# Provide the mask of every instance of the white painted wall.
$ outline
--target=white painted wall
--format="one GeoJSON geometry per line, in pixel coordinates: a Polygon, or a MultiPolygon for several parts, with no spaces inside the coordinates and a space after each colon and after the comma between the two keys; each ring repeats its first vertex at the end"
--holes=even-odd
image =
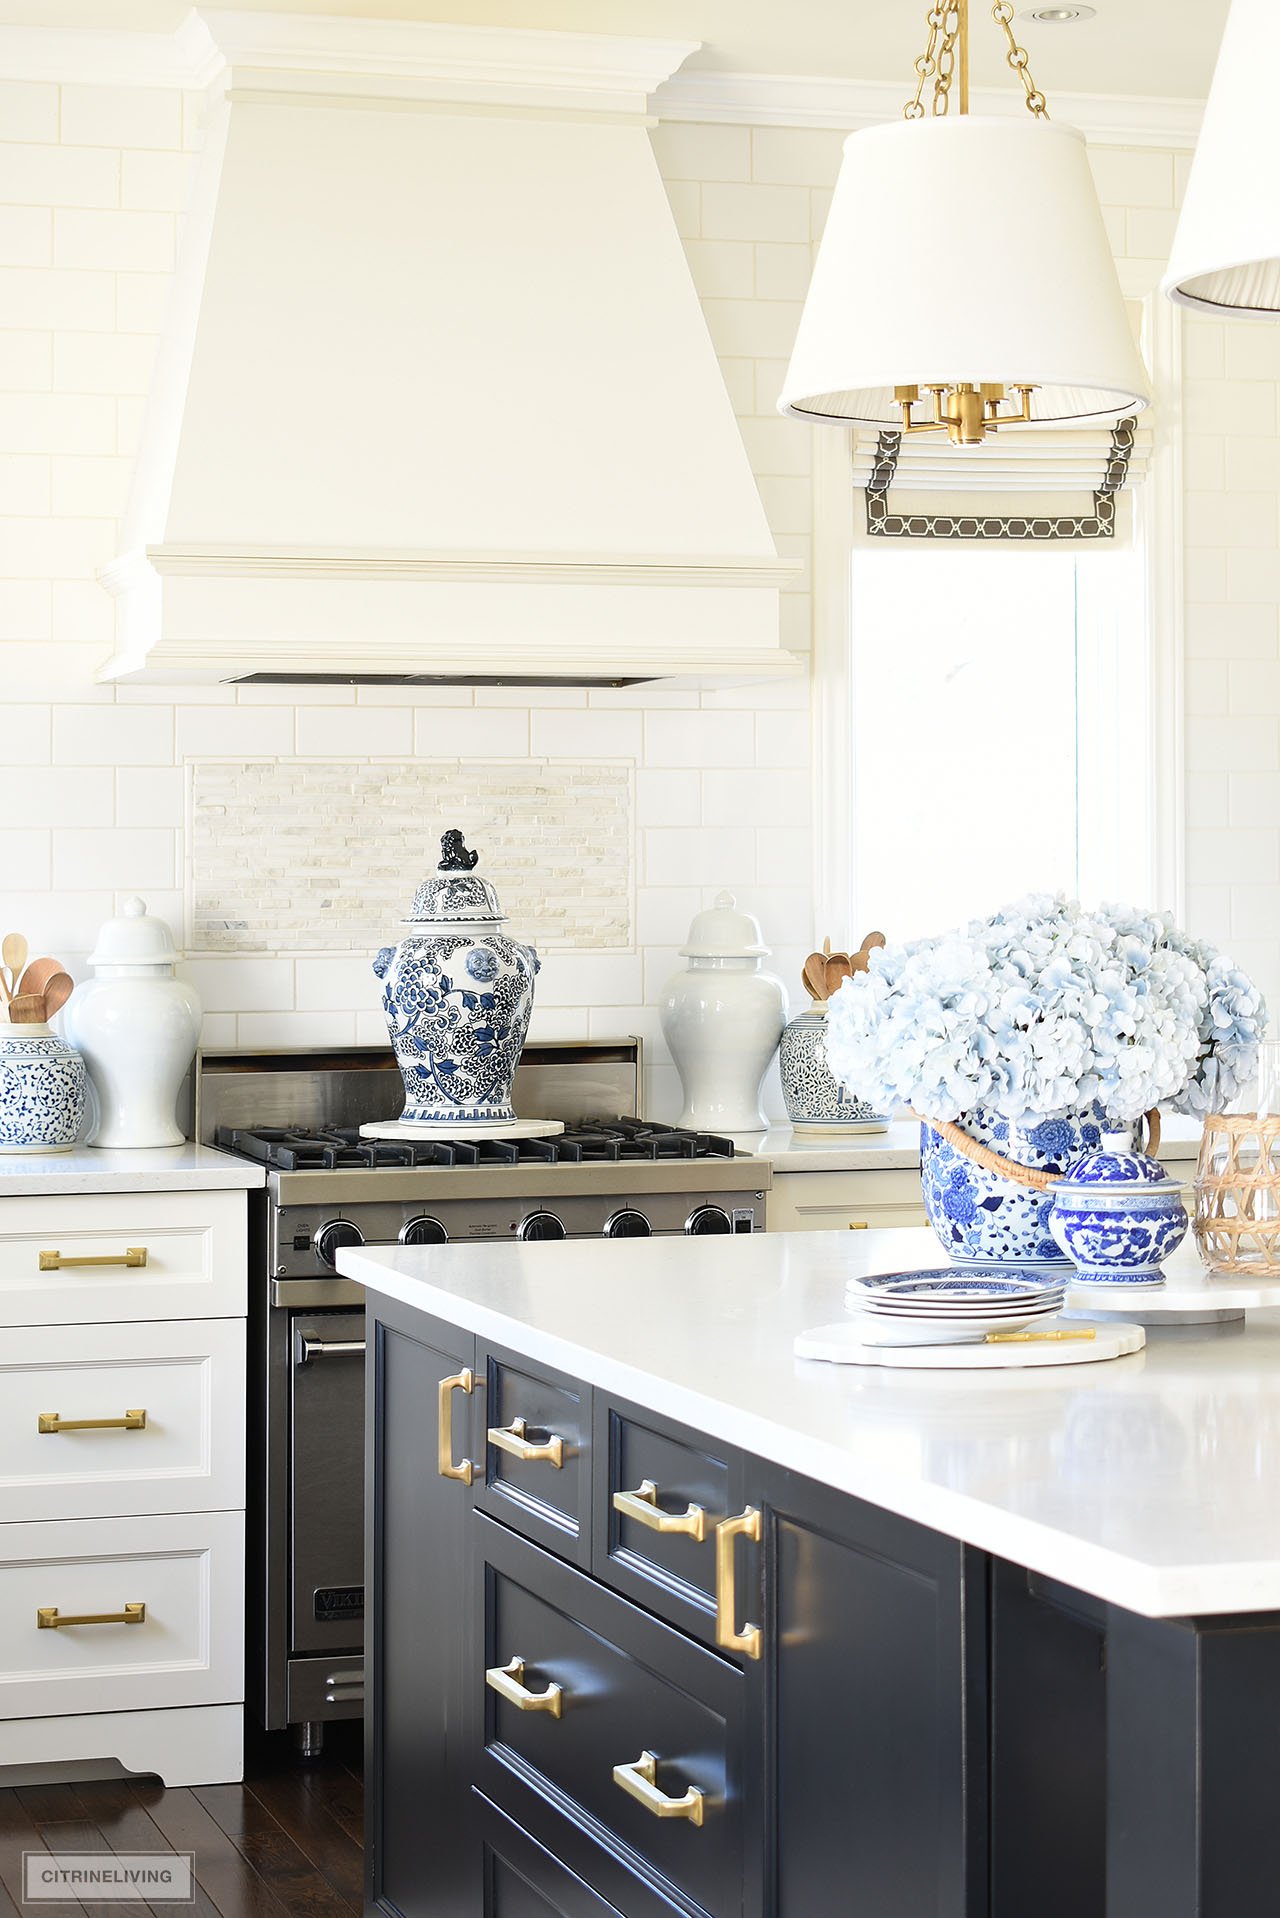
{"type": "MultiPolygon", "coordinates": [[[[670,1115],[675,1081],[660,1049],[654,1003],[692,913],[726,883],[758,914],[789,986],[813,935],[866,930],[812,925],[808,689],[804,679],[755,691],[619,693],[309,688],[286,701],[282,688],[95,687],[91,672],[110,650],[112,606],[93,576],[114,547],[174,250],[198,104],[171,91],[0,84],[0,798],[0,919],[82,968],[97,922],[138,889],[182,931],[184,759],[196,755],[390,756],[451,754],[635,760],[637,949],[619,955],[555,952],[543,968],[535,1030],[548,1037],[643,1035],[649,1045],[651,1109],[670,1115]]],[[[1280,1003],[1280,430],[1275,419],[1280,330],[1187,320],[1187,702],[1189,914],[1197,929],[1232,944],[1280,1003]]],[[[780,552],[808,562],[812,528],[809,430],[772,411],[840,151],[837,133],[669,123],[654,133],[660,162],[780,552]]],[[[381,1035],[374,984],[362,958],[217,958],[189,966],[206,1000],[208,1044],[373,1041],[381,1035]]],[[[1184,161],[1165,151],[1105,149],[1095,161],[1114,246],[1157,272],[1166,252],[1184,161]]],[[[785,596],[787,643],[807,650],[811,604],[802,588],[785,596]]]]}

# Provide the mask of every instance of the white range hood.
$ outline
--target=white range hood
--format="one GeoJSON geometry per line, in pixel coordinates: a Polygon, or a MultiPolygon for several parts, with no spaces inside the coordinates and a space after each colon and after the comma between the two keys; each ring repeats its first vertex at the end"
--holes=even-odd
{"type": "Polygon", "coordinates": [[[646,97],[692,50],[690,44],[397,22],[213,11],[191,16],[188,37],[207,36],[212,87],[208,126],[120,556],[102,576],[121,603],[119,650],[104,677],[172,682],[296,678],[630,682],[678,676],[716,682],[783,674],[798,663],[779,643],[778,590],[795,569],[777,557],[649,142],[646,97]]]}

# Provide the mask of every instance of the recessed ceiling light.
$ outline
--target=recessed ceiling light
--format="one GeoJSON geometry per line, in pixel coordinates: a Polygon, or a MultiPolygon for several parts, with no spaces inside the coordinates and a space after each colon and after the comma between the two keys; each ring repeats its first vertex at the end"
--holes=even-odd
{"type": "Polygon", "coordinates": [[[1028,8],[1022,13],[1021,18],[1049,24],[1067,24],[1095,17],[1096,9],[1092,6],[1081,4],[1067,4],[1028,8]]]}

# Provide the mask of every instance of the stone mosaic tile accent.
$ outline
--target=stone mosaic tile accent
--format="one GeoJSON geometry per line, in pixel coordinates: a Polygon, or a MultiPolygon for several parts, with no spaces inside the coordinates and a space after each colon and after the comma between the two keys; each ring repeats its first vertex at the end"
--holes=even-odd
{"type": "Polygon", "coordinates": [[[346,761],[277,757],[190,761],[187,893],[188,947],[195,952],[254,953],[366,952],[400,936],[397,926],[418,884],[437,865],[439,834],[456,825],[482,854],[481,870],[497,888],[515,936],[528,938],[541,949],[616,950],[634,945],[632,878],[632,768],[630,762],[452,760],[346,761]]]}

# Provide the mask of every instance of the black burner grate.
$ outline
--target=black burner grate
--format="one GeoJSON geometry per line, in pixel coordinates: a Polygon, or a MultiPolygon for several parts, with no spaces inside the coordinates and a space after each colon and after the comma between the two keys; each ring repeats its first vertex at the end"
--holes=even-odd
{"type": "Polygon", "coordinates": [[[452,1167],[733,1158],[734,1146],[726,1137],[622,1117],[615,1120],[591,1122],[546,1139],[364,1139],[356,1128],[234,1128],[219,1125],[214,1136],[216,1145],[279,1171],[452,1167]]]}

